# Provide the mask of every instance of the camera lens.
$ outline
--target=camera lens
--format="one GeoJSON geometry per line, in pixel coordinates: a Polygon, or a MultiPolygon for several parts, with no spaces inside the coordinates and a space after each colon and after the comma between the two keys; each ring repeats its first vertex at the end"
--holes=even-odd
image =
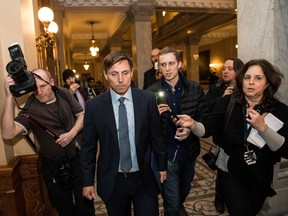
{"type": "Polygon", "coordinates": [[[16,79],[15,81],[23,82],[23,81],[27,80],[27,76],[26,76],[25,72],[21,63],[17,61],[12,61],[8,63],[6,67],[7,72],[14,78],[16,79]]]}

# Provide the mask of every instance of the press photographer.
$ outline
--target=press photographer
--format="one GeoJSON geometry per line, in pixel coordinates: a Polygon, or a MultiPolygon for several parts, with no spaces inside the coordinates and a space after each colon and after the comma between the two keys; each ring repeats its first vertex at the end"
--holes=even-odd
{"type": "MultiPolygon", "coordinates": [[[[43,175],[47,188],[50,201],[54,208],[58,211],[59,215],[95,215],[93,201],[85,200],[82,195],[82,181],[81,177],[79,147],[81,146],[81,132],[83,124],[84,111],[80,105],[69,92],[67,89],[55,87],[53,78],[49,72],[43,69],[36,69],[32,71],[33,77],[36,87],[24,106],[16,118],[14,114],[14,96],[19,94],[23,95],[19,87],[26,80],[22,77],[29,76],[26,72],[24,58],[20,58],[20,62],[14,63],[9,68],[10,73],[4,80],[4,87],[6,95],[5,103],[2,115],[1,130],[3,139],[13,139],[16,135],[26,134],[31,129],[36,139],[37,149],[41,163],[41,167],[43,175]],[[13,72],[19,73],[19,69],[23,76],[14,76],[13,72]],[[18,84],[19,79],[21,80],[18,84]]],[[[23,88],[27,94],[27,89],[31,90],[33,88],[23,88]]],[[[23,57],[23,53],[15,56],[23,57]]],[[[14,62],[18,60],[11,56],[14,62]]]]}

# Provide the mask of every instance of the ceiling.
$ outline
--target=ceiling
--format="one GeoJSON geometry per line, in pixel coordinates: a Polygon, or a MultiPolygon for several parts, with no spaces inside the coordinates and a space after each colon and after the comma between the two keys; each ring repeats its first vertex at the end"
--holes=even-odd
{"type": "MultiPolygon", "coordinates": [[[[217,10],[206,9],[197,10],[189,8],[161,7],[155,7],[155,11],[151,17],[151,22],[153,45],[155,44],[159,47],[166,45],[176,45],[184,41],[187,36],[187,30],[191,30],[189,37],[199,37],[200,41],[199,46],[210,44],[219,41],[237,34],[237,29],[236,14],[234,9],[225,10],[221,9],[217,10]],[[167,10],[165,17],[161,18],[159,15],[163,10],[167,10]],[[159,16],[161,20],[161,26],[158,22],[159,16]]],[[[125,11],[130,7],[119,4],[120,0],[116,6],[111,5],[106,7],[90,6],[80,5],[83,1],[78,0],[78,4],[75,5],[66,3],[74,1],[70,0],[53,0],[61,6],[64,18],[63,25],[63,32],[69,47],[74,62],[82,61],[86,58],[93,58],[90,54],[89,48],[91,44],[92,31],[90,21],[96,22],[93,26],[94,36],[97,41],[97,46],[102,50],[108,47],[109,38],[119,32],[119,28],[123,28],[123,24],[126,18],[125,11]]],[[[121,32],[121,37],[125,37],[125,41],[130,40],[130,29],[129,26],[121,32]]]]}

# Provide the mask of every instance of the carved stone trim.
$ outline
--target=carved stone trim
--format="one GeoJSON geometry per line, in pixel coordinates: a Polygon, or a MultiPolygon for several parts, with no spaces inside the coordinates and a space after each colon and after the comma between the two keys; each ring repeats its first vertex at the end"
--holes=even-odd
{"type": "Polygon", "coordinates": [[[232,0],[188,0],[184,1],[166,0],[156,0],[156,4],[158,8],[158,6],[167,7],[185,7],[202,8],[206,8],[231,9],[236,8],[236,1],[232,0]]]}
{"type": "MultiPolygon", "coordinates": [[[[184,1],[166,0],[155,0],[157,8],[158,7],[181,7],[204,8],[231,9],[237,8],[236,7],[236,1],[234,0],[188,0],[184,1]]],[[[134,3],[140,2],[140,0],[58,0],[61,5],[68,6],[108,6],[119,7],[128,6],[134,3]]]]}
{"type": "Polygon", "coordinates": [[[48,197],[46,190],[45,185],[40,176],[40,173],[38,169],[38,155],[28,155],[24,156],[14,157],[7,166],[0,166],[0,209],[1,215],[18,216],[35,215],[54,215],[55,211],[51,206],[48,197]]]}
{"type": "Polygon", "coordinates": [[[57,0],[59,1],[61,5],[68,6],[122,6],[127,6],[134,2],[138,0],[57,0]]]}
{"type": "Polygon", "coordinates": [[[127,19],[129,19],[131,21],[151,21],[150,16],[153,15],[155,7],[150,5],[145,5],[133,4],[135,5],[131,5],[129,10],[126,14],[127,19]]]}

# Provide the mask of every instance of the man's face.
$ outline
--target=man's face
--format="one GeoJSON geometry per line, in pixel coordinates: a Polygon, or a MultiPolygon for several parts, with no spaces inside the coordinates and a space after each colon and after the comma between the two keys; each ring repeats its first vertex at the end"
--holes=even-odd
{"type": "Polygon", "coordinates": [[[175,55],[172,53],[168,53],[159,56],[159,62],[160,68],[162,72],[162,76],[166,79],[165,80],[169,82],[178,80],[179,76],[178,75],[178,71],[181,66],[181,62],[177,62],[175,55]]]}
{"type": "Polygon", "coordinates": [[[46,80],[48,82],[47,84],[46,82],[42,80],[35,76],[36,84],[37,86],[37,90],[35,91],[34,92],[35,97],[42,103],[46,103],[54,99],[55,97],[55,95],[53,91],[52,90],[51,86],[55,84],[54,83],[53,79],[50,80],[46,73],[42,71],[36,71],[38,72],[33,72],[39,75],[42,79],[46,80]],[[52,84],[50,85],[48,83],[52,84]]]}
{"type": "Polygon", "coordinates": [[[153,49],[151,52],[150,58],[153,65],[154,65],[155,61],[159,60],[157,58],[157,57],[159,53],[160,50],[158,49],[153,49]]]}
{"type": "Polygon", "coordinates": [[[109,82],[110,87],[118,94],[120,95],[124,95],[128,90],[130,86],[133,75],[133,70],[131,69],[127,60],[123,60],[114,64],[108,71],[104,72],[105,79],[109,82]]]}
{"type": "Polygon", "coordinates": [[[222,69],[222,77],[223,81],[227,83],[231,83],[235,82],[236,73],[233,67],[234,61],[229,59],[225,61],[223,66],[222,69]]]}
{"type": "Polygon", "coordinates": [[[93,88],[94,90],[95,86],[95,81],[94,80],[91,80],[88,82],[88,86],[89,88],[93,88]]]}
{"type": "Polygon", "coordinates": [[[65,84],[68,86],[70,86],[76,82],[76,80],[75,76],[71,76],[69,77],[65,80],[65,84]]]}

